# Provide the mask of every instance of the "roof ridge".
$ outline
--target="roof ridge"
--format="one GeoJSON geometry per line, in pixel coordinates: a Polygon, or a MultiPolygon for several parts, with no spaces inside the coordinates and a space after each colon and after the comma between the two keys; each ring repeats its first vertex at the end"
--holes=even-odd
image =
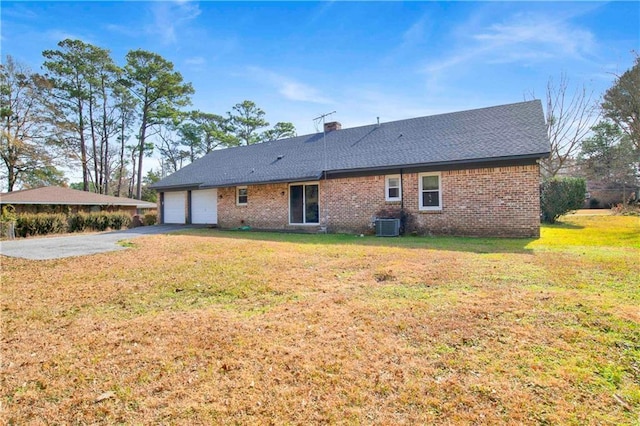
{"type": "MultiPolygon", "coordinates": [[[[359,126],[342,128],[343,129],[328,132],[328,134],[336,132],[344,133],[342,132],[358,129],[363,129],[369,127],[379,127],[385,125],[397,124],[402,122],[406,122],[428,118],[440,117],[450,115],[459,115],[467,113],[509,107],[530,103],[542,102],[540,99],[532,99],[534,100],[516,102],[505,104],[494,105],[485,107],[474,108],[458,111],[453,111],[408,118],[378,123],[368,124],[359,126]]],[[[227,147],[210,151],[207,155],[219,150],[232,150],[248,148],[254,146],[258,146],[266,144],[277,143],[293,140],[299,138],[307,138],[318,135],[324,132],[318,132],[279,139],[266,141],[249,145],[246,145],[227,147]]]]}
{"type": "Polygon", "coordinates": [[[43,188],[48,188],[45,186],[39,186],[41,187],[23,189],[5,192],[0,193],[0,195],[7,195],[11,194],[20,193],[31,191],[43,188]]]}
{"type": "MultiPolygon", "coordinates": [[[[345,130],[358,129],[362,129],[368,127],[375,127],[382,126],[386,124],[397,124],[397,123],[415,120],[421,120],[427,118],[431,118],[440,117],[448,115],[458,115],[467,113],[500,108],[510,107],[530,103],[542,102],[540,99],[534,99],[529,101],[523,101],[482,107],[466,109],[467,110],[453,111],[440,113],[402,119],[384,122],[363,125],[359,126],[343,128],[341,130],[330,132],[328,133],[339,132],[344,132],[345,130]]],[[[303,136],[309,136],[318,134],[322,132],[313,133],[303,136]]],[[[293,139],[292,137],[287,139],[293,139]]],[[[280,140],[286,140],[285,138],[280,140]]]]}
{"type": "Polygon", "coordinates": [[[54,204],[58,204],[58,201],[72,205],[80,204],[95,205],[138,205],[155,204],[148,202],[132,198],[112,195],[100,194],[94,192],[78,190],[73,188],[57,186],[40,186],[40,187],[1,193],[0,204],[20,204],[47,203],[52,200],[54,204]]]}

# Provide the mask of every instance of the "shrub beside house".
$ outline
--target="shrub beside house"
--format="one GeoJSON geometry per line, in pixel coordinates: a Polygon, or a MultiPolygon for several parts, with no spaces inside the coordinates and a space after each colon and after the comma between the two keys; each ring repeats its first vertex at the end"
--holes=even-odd
{"type": "Polygon", "coordinates": [[[43,187],[0,194],[0,206],[2,210],[2,224],[1,235],[8,235],[9,223],[15,225],[14,232],[9,232],[18,236],[29,236],[68,232],[79,232],[87,230],[102,231],[109,229],[117,230],[130,225],[135,215],[156,208],[156,204],[143,201],[119,197],[115,197],[58,187],[43,187]]]}

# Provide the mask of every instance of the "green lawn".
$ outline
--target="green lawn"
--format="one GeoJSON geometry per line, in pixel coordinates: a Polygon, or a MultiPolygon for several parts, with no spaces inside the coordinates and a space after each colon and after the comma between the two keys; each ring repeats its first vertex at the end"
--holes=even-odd
{"type": "Polygon", "coordinates": [[[18,424],[527,424],[640,424],[640,218],[616,216],[565,216],[557,225],[543,226],[541,239],[426,237],[381,238],[346,235],[302,235],[197,229],[179,234],[151,236],[138,239],[126,251],[51,261],[31,261],[2,258],[2,307],[1,408],[4,422],[18,424]]]}

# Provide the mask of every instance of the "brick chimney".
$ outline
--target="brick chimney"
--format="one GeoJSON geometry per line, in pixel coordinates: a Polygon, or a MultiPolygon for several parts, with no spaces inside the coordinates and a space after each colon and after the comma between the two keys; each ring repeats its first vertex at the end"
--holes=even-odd
{"type": "Polygon", "coordinates": [[[341,130],[342,127],[340,122],[329,122],[324,124],[324,131],[328,133],[329,132],[336,130],[341,130]]]}

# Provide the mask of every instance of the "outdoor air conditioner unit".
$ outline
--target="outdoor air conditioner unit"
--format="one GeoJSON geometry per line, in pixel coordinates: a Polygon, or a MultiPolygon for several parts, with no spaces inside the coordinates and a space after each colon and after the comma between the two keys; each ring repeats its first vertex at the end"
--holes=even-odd
{"type": "Polygon", "coordinates": [[[400,224],[400,219],[376,219],[375,224],[376,236],[383,237],[390,237],[399,236],[400,224]]]}

